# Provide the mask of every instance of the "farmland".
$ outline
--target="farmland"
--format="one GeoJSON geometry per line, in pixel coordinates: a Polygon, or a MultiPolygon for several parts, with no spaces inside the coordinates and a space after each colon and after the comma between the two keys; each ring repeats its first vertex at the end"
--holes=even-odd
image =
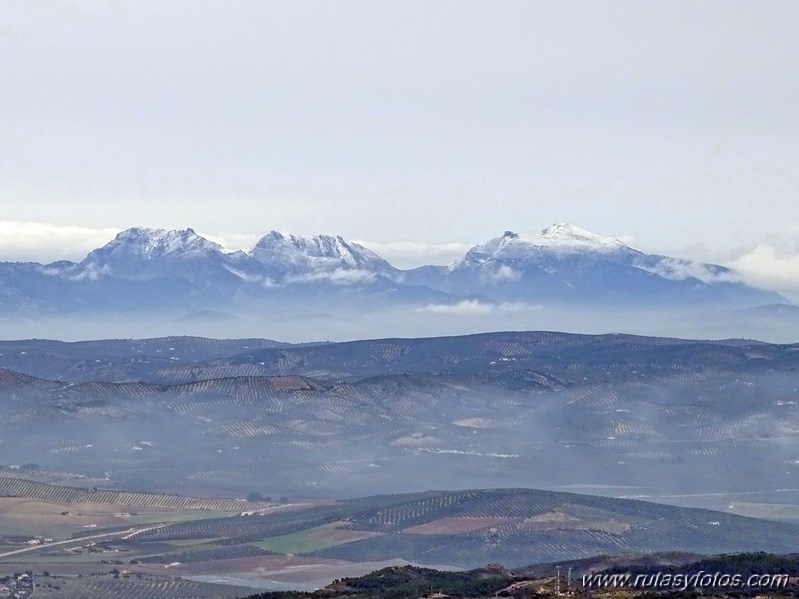
{"type": "Polygon", "coordinates": [[[594,555],[673,550],[709,552],[755,549],[786,552],[794,547],[799,497],[799,390],[797,348],[743,341],[695,342],[614,335],[588,336],[553,333],[497,333],[459,338],[399,339],[293,346],[254,341],[214,343],[190,338],[142,342],[76,345],[41,342],[2,342],[0,371],[0,566],[14,572],[33,564],[54,574],[89,577],[100,585],[135,581],[105,580],[113,569],[156,580],[219,576],[231,583],[308,585],[390,564],[414,563],[469,568],[499,561],[509,566],[594,555]]]}
{"type": "MultiPolygon", "coordinates": [[[[0,566],[9,570],[34,567],[61,575],[103,576],[123,569],[131,577],[168,576],[171,581],[181,577],[210,574],[246,578],[256,584],[270,585],[269,580],[296,584],[319,579],[320,568],[340,573],[359,572],[373,565],[408,562],[466,568],[498,560],[510,566],[611,553],[651,552],[672,549],[694,552],[710,549],[717,552],[756,548],[773,551],[787,551],[794,546],[799,529],[787,524],[738,517],[729,514],[611,498],[520,489],[473,490],[376,496],[336,501],[257,505],[259,509],[236,512],[160,508],[165,499],[147,496],[147,502],[157,508],[127,507],[144,512],[149,524],[132,524],[127,517],[107,511],[120,505],[103,503],[110,497],[138,497],[143,494],[107,495],[104,490],[90,491],[53,488],[14,479],[14,490],[28,490],[45,497],[78,498],[83,503],[49,504],[43,499],[6,499],[7,510],[0,517],[0,528],[13,517],[35,528],[39,516],[73,508],[100,523],[90,529],[65,514],[66,535],[29,544],[25,538],[7,536],[6,547],[0,553],[0,566]]],[[[214,498],[173,497],[175,505],[223,506],[225,500],[214,498]]],[[[102,580],[102,585],[123,583],[102,580]]],[[[129,592],[144,592],[141,586],[129,592]]]]}
{"type": "Polygon", "coordinates": [[[309,528],[300,532],[268,538],[254,544],[263,549],[282,554],[297,554],[308,553],[346,543],[360,540],[374,536],[375,533],[355,530],[350,528],[347,521],[340,521],[314,528],[309,528]]]}
{"type": "Polygon", "coordinates": [[[596,336],[532,332],[476,335],[459,338],[399,339],[293,346],[247,340],[221,343],[191,338],[121,343],[94,342],[82,345],[3,341],[0,364],[20,370],[0,370],[0,435],[4,455],[0,476],[85,489],[47,500],[70,503],[97,486],[113,504],[152,502],[152,508],[237,510],[236,505],[218,503],[257,492],[264,496],[349,497],[437,488],[462,489],[465,475],[475,487],[523,486],[556,490],[601,485],[617,494],[718,509],[745,503],[791,504],[799,500],[799,456],[793,448],[799,436],[799,352],[792,346],[743,341],[703,342],[615,335],[596,336]],[[201,505],[168,497],[174,495],[221,496],[216,505],[201,505]]]}
{"type": "Polygon", "coordinates": [[[36,597],[43,597],[65,599],[94,599],[98,597],[111,597],[125,599],[215,599],[222,597],[239,597],[252,592],[249,588],[227,586],[148,575],[120,575],[97,575],[85,578],[44,576],[37,576],[36,597]]]}

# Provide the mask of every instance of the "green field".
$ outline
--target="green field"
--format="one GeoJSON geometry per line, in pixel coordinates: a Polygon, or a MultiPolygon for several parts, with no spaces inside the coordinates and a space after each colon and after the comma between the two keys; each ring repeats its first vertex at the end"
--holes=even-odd
{"type": "Polygon", "coordinates": [[[125,517],[124,521],[131,524],[140,525],[163,523],[171,523],[231,516],[238,514],[233,512],[209,511],[201,511],[194,510],[190,511],[182,511],[154,512],[125,517]]]}
{"type": "Polygon", "coordinates": [[[29,521],[24,518],[6,518],[0,517],[0,536],[26,536],[30,537],[39,536],[50,537],[56,539],[67,538],[71,532],[75,532],[76,528],[74,525],[53,523],[40,523],[33,521],[29,521]]]}
{"type": "Polygon", "coordinates": [[[212,544],[219,540],[215,538],[199,538],[197,539],[189,539],[173,540],[167,541],[167,544],[172,546],[179,547],[191,547],[195,546],[208,544],[212,544]]]}
{"type": "Polygon", "coordinates": [[[298,554],[311,552],[341,544],[340,541],[322,539],[316,538],[306,531],[268,538],[253,544],[262,549],[273,552],[283,554],[298,554]]]}

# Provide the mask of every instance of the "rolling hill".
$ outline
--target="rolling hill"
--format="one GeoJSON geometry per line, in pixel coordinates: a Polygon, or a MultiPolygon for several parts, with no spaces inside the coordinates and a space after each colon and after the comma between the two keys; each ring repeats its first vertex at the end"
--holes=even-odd
{"type": "Polygon", "coordinates": [[[68,344],[41,341],[1,343],[0,354],[0,445],[6,469],[35,463],[44,482],[68,481],[80,476],[108,485],[157,491],[191,489],[203,491],[350,497],[372,493],[445,488],[521,486],[568,489],[781,516],[798,495],[799,458],[794,445],[799,434],[798,347],[746,341],[706,342],[614,335],[597,336],[531,332],[420,339],[393,339],[297,346],[254,340],[220,342],[193,338],[68,344]]]}

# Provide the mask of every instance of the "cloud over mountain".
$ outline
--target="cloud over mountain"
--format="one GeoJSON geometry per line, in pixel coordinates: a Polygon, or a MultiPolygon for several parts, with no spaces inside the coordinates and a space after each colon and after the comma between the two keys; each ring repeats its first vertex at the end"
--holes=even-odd
{"type": "Polygon", "coordinates": [[[761,243],[751,250],[733,262],[732,266],[739,271],[744,279],[760,286],[799,292],[799,241],[795,246],[791,247],[787,244],[780,245],[768,243],[761,243]]]}

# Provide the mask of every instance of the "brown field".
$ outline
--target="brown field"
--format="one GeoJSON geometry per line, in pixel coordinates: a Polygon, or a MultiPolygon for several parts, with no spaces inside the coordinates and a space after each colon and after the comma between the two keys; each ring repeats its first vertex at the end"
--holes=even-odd
{"type": "Polygon", "coordinates": [[[40,501],[35,499],[0,498],[0,535],[13,535],[46,536],[55,538],[66,537],[69,533],[86,526],[95,525],[99,527],[117,524],[121,521],[114,517],[113,513],[119,511],[118,505],[112,512],[110,506],[86,505],[72,505],[68,506],[40,501]],[[60,515],[66,511],[70,513],[64,516],[60,515]]]}
{"type": "MultiPolygon", "coordinates": [[[[225,561],[230,562],[235,561],[238,567],[227,567],[224,572],[217,572],[208,568],[213,568],[213,563],[192,564],[184,568],[160,569],[159,574],[179,575],[191,579],[195,576],[219,574],[253,581],[266,580],[297,584],[322,586],[337,578],[362,576],[385,567],[406,565],[408,562],[401,560],[366,562],[354,562],[342,560],[313,557],[291,556],[266,556],[264,557],[225,561]]],[[[451,567],[442,566],[447,570],[451,567]]]]}
{"type": "Polygon", "coordinates": [[[623,533],[632,527],[629,523],[610,520],[590,519],[575,517],[558,510],[555,510],[533,517],[525,519],[520,525],[520,529],[529,530],[598,530],[613,534],[623,533]]]}
{"type": "Polygon", "coordinates": [[[199,510],[186,510],[152,507],[128,506],[94,503],[61,504],[47,502],[35,499],[15,498],[0,498],[0,536],[6,531],[26,530],[35,535],[37,529],[71,531],[94,525],[98,528],[110,526],[123,526],[138,522],[144,519],[156,521],[164,520],[185,519],[190,514],[205,517],[211,517],[215,514],[226,514],[230,512],[222,512],[199,510]]]}
{"type": "Polygon", "coordinates": [[[252,577],[276,578],[278,576],[290,576],[297,573],[306,573],[317,568],[326,568],[351,563],[346,561],[325,558],[275,555],[240,558],[220,561],[199,562],[166,568],[162,565],[154,566],[146,566],[149,571],[162,573],[167,572],[173,576],[212,574],[246,575],[252,577]]]}
{"type": "Polygon", "coordinates": [[[349,530],[340,527],[347,525],[347,522],[334,522],[320,527],[309,529],[303,533],[308,539],[317,539],[321,541],[328,541],[336,544],[356,541],[380,535],[380,533],[367,531],[349,530]]]}
{"type": "MultiPolygon", "coordinates": [[[[214,577],[240,579],[251,581],[274,581],[312,587],[325,585],[337,578],[361,576],[383,567],[407,565],[407,561],[399,560],[368,562],[353,562],[344,560],[313,557],[275,555],[259,557],[224,560],[220,562],[200,562],[170,567],[162,565],[126,564],[122,566],[94,563],[74,563],[55,561],[38,564],[34,570],[46,569],[56,575],[67,576],[107,574],[115,567],[137,574],[208,580],[214,577]]],[[[4,571],[24,570],[31,566],[30,562],[20,561],[4,561],[2,567],[4,571]]],[[[447,569],[452,567],[431,565],[447,569]]]]}
{"type": "Polygon", "coordinates": [[[444,518],[409,528],[402,532],[409,534],[418,534],[422,535],[427,534],[462,534],[495,526],[508,522],[508,518],[500,517],[451,517],[444,518]]]}

